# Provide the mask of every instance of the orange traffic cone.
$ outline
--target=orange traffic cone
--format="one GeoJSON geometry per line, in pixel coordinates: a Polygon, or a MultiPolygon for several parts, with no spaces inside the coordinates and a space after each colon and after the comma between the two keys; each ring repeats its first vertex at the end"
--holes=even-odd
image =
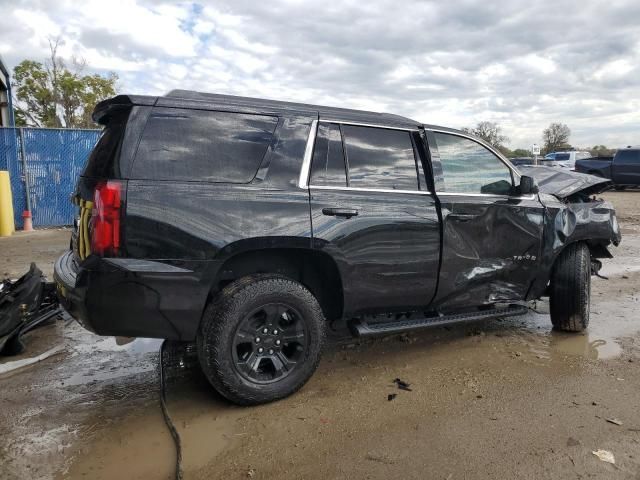
{"type": "Polygon", "coordinates": [[[23,231],[33,231],[32,218],[31,212],[27,210],[25,210],[22,215],[23,219],[23,231]]]}

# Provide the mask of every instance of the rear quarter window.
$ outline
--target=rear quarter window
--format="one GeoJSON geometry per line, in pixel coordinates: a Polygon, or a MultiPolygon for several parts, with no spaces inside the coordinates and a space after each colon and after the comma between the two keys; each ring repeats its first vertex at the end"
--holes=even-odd
{"type": "Polygon", "coordinates": [[[127,110],[116,114],[111,118],[102,131],[96,144],[89,156],[86,163],[81,176],[93,178],[113,178],[119,176],[118,167],[119,167],[118,158],[122,143],[130,110],[127,110]]]}
{"type": "Polygon", "coordinates": [[[277,117],[226,112],[166,108],[154,108],[144,129],[137,152],[131,177],[141,179],[243,183],[249,183],[254,178],[273,136],[278,121],[277,117]]]}

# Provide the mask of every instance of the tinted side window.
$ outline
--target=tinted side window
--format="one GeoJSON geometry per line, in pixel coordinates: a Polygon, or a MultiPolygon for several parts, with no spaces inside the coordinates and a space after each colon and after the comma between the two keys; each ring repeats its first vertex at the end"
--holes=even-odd
{"type": "Polygon", "coordinates": [[[338,124],[325,124],[321,123],[318,128],[313,157],[310,185],[322,185],[347,186],[344,156],[340,128],[338,124]]]}
{"type": "Polygon", "coordinates": [[[485,147],[476,142],[466,138],[448,134],[434,133],[442,167],[444,180],[444,191],[458,193],[478,193],[507,195],[511,192],[512,184],[512,177],[509,169],[501,160],[485,147]]]}
{"type": "Polygon", "coordinates": [[[640,163],[640,150],[619,150],[615,156],[615,163],[627,163],[625,164],[634,163],[640,163]]]}
{"type": "Polygon", "coordinates": [[[113,117],[107,124],[103,130],[97,143],[90,154],[81,176],[97,178],[102,177],[112,177],[116,176],[117,162],[117,157],[124,135],[127,121],[130,109],[113,117]]]}
{"type": "Polygon", "coordinates": [[[349,172],[349,186],[353,187],[366,188],[417,190],[418,186],[416,165],[410,133],[406,131],[347,125],[342,125],[346,155],[349,172]]]}
{"type": "Polygon", "coordinates": [[[253,179],[271,140],[277,124],[277,117],[221,112],[166,108],[155,108],[148,120],[141,139],[131,177],[145,179],[248,183],[253,179]]]}

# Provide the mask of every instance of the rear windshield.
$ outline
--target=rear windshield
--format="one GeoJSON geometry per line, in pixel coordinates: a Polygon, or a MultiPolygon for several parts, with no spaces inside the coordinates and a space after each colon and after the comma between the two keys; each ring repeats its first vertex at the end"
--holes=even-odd
{"type": "Polygon", "coordinates": [[[117,177],[118,162],[117,159],[121,146],[130,109],[113,116],[104,128],[96,145],[90,154],[81,176],[96,178],[110,178],[117,177]]]}
{"type": "Polygon", "coordinates": [[[164,180],[248,183],[254,178],[271,141],[278,121],[277,117],[226,112],[167,108],[154,108],[144,130],[137,152],[132,172],[132,178],[164,180]]]}
{"type": "Polygon", "coordinates": [[[556,154],[554,161],[562,161],[569,160],[570,158],[570,154],[556,154]]]}

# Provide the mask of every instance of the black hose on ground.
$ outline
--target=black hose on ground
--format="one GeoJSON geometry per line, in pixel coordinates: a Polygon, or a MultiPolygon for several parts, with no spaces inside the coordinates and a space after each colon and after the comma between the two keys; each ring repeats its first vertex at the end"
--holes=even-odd
{"type": "Polygon", "coordinates": [[[164,370],[164,359],[165,347],[168,340],[164,340],[160,349],[160,366],[159,370],[160,374],[160,390],[161,396],[160,398],[162,411],[165,422],[174,442],[176,451],[176,459],[175,476],[176,480],[182,480],[183,476],[182,465],[182,451],[181,440],[178,432],[170,417],[166,403],[166,394],[164,370]]]}

